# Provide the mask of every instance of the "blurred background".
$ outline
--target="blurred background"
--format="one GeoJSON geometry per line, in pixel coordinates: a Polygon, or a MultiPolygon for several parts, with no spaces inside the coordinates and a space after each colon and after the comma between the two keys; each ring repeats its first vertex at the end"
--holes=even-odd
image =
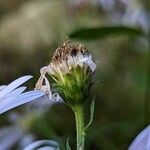
{"type": "MultiPolygon", "coordinates": [[[[34,76],[34,79],[28,82],[29,89],[33,89],[36,82],[40,74],[39,73],[40,68],[48,64],[56,48],[66,40],[67,36],[74,42],[79,42],[85,45],[92,54],[97,64],[97,68],[95,80],[98,81],[104,80],[104,84],[95,84],[92,90],[96,97],[96,109],[93,126],[91,128],[87,137],[86,146],[86,150],[126,150],[131,142],[140,131],[150,123],[150,48],[149,46],[150,36],[149,32],[150,28],[150,1],[146,0],[60,0],[0,0],[0,84],[6,84],[23,75],[30,74],[34,76]]],[[[62,149],[64,149],[67,137],[70,137],[70,144],[75,150],[75,135],[74,116],[68,107],[63,104],[53,104],[49,109],[44,106],[32,106],[28,104],[8,112],[0,116],[0,150],[19,150],[36,140],[43,139],[51,139],[56,141],[60,144],[62,149]]],[[[87,120],[89,115],[87,112],[87,120]]]]}

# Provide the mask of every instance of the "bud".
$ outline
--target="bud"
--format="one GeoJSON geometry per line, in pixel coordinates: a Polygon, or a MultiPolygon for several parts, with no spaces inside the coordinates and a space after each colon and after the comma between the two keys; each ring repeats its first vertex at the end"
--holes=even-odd
{"type": "MultiPolygon", "coordinates": [[[[43,80],[45,77],[45,82],[47,82],[47,77],[46,79],[45,74],[47,73],[53,78],[55,82],[55,86],[58,92],[65,102],[72,105],[77,104],[81,104],[88,98],[90,91],[90,90],[92,83],[93,75],[96,68],[96,64],[93,62],[91,54],[89,54],[88,50],[82,45],[73,45],[68,41],[61,46],[56,49],[56,51],[53,56],[52,60],[48,66],[42,68],[41,71],[41,76],[43,76],[43,80]]],[[[44,85],[44,86],[47,92],[47,87],[51,87],[47,84],[49,86],[44,85]]],[[[40,88],[42,89],[43,87],[41,84],[40,88]]],[[[49,91],[51,94],[50,90],[49,91]]]]}

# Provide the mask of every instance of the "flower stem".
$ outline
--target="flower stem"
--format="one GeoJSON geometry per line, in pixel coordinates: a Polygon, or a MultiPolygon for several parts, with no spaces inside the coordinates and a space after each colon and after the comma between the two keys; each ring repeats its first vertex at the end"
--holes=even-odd
{"type": "Polygon", "coordinates": [[[84,150],[85,135],[85,131],[84,127],[85,129],[84,118],[84,113],[82,105],[75,105],[77,106],[73,106],[73,110],[75,115],[76,127],[76,132],[77,136],[76,134],[77,142],[77,150],[84,150]]]}

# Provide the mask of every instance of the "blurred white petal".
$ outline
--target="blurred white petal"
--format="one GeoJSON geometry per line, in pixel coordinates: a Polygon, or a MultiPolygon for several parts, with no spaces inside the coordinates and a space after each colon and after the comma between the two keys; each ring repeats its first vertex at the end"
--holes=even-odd
{"type": "Polygon", "coordinates": [[[27,106],[27,112],[36,111],[38,111],[38,113],[42,113],[48,111],[51,107],[52,105],[57,103],[57,104],[61,103],[65,103],[64,102],[60,96],[59,99],[57,99],[58,97],[55,95],[53,95],[52,94],[53,100],[51,98],[51,101],[47,95],[42,95],[44,96],[40,97],[38,101],[34,101],[30,102],[27,106]],[[54,98],[53,96],[54,96],[56,97],[54,98]]]}
{"type": "Polygon", "coordinates": [[[36,110],[41,111],[45,110],[44,111],[48,110],[53,103],[54,102],[50,101],[48,96],[46,95],[42,95],[44,96],[40,97],[38,101],[34,101],[30,102],[27,106],[27,109],[30,113],[30,111],[35,109],[36,110]]]}
{"type": "Polygon", "coordinates": [[[150,150],[150,125],[144,129],[135,139],[131,144],[128,150],[150,150]]]}
{"type": "Polygon", "coordinates": [[[10,101],[5,101],[5,104],[4,102],[2,106],[0,103],[0,114],[1,114],[11,109],[20,105],[24,104],[33,100],[39,100],[38,98],[42,97],[44,94],[43,92],[39,91],[31,91],[21,94],[15,98],[10,101]]]}
{"type": "Polygon", "coordinates": [[[33,77],[29,75],[28,76],[24,76],[19,78],[12,82],[6,87],[8,88],[4,88],[4,89],[0,91],[0,99],[6,95],[10,92],[17,88],[19,86],[27,81],[33,77]]]}
{"type": "Polygon", "coordinates": [[[18,149],[22,150],[24,148],[35,141],[35,136],[31,134],[27,134],[25,135],[20,139],[18,149]]]}
{"type": "Polygon", "coordinates": [[[45,146],[41,148],[38,148],[38,150],[56,150],[56,148],[54,148],[47,146],[45,146]]]}
{"type": "Polygon", "coordinates": [[[108,11],[112,11],[115,6],[115,1],[111,0],[99,0],[100,3],[104,10],[108,12],[108,11]]]}
{"type": "Polygon", "coordinates": [[[17,112],[14,111],[14,112],[9,113],[7,117],[10,123],[15,124],[17,123],[23,118],[21,114],[17,112]]]}
{"type": "Polygon", "coordinates": [[[23,149],[26,150],[36,150],[34,149],[41,150],[58,150],[59,148],[59,144],[58,146],[57,142],[49,140],[39,140],[41,141],[37,141],[31,144],[25,148],[23,149]]]}
{"type": "Polygon", "coordinates": [[[21,130],[19,128],[15,127],[4,127],[6,128],[1,128],[0,131],[0,150],[8,150],[12,149],[12,148],[22,136],[23,134],[21,130]]]}

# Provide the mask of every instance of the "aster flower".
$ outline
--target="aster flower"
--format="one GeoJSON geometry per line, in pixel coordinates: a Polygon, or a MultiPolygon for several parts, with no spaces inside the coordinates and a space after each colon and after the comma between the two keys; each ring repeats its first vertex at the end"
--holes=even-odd
{"type": "Polygon", "coordinates": [[[8,85],[7,86],[5,85],[0,86],[0,114],[1,114],[7,111],[20,105],[24,104],[33,100],[37,100],[45,94],[41,91],[35,91],[37,90],[32,91],[24,92],[26,88],[25,86],[18,87],[33,77],[29,75],[28,76],[24,76],[19,78],[12,82],[8,85]]]}
{"type": "Polygon", "coordinates": [[[57,48],[50,63],[46,66],[42,67],[40,71],[41,75],[36,85],[35,89],[43,91],[48,97],[50,100],[57,101],[61,99],[63,99],[64,102],[69,105],[69,106],[73,111],[75,115],[76,124],[77,138],[77,150],[84,150],[84,142],[87,130],[91,124],[93,120],[94,106],[94,100],[91,101],[90,121],[89,121],[88,125],[85,126],[84,117],[84,108],[83,103],[89,98],[91,86],[93,85],[93,79],[96,66],[92,58],[92,56],[84,46],[80,44],[71,44],[69,40],[61,46],[57,48]],[[49,76],[53,79],[53,89],[51,89],[51,85],[48,79],[48,75],[49,76]]]}
{"type": "Polygon", "coordinates": [[[54,99],[59,100],[60,98],[59,93],[63,99],[65,102],[73,105],[76,104],[82,104],[87,97],[88,97],[92,83],[93,74],[96,68],[96,65],[93,60],[91,55],[86,48],[82,45],[81,44],[77,45],[71,45],[69,41],[67,41],[61,46],[57,49],[56,50],[53,57],[51,62],[40,70],[41,75],[36,85],[36,89],[39,89],[43,91],[47,94],[48,94],[50,99],[54,99]],[[51,76],[54,80],[55,82],[55,86],[58,92],[58,93],[52,94],[49,81],[46,77],[46,73],[51,76]]]}
{"type": "MultiPolygon", "coordinates": [[[[76,124],[77,138],[77,150],[84,150],[84,143],[87,130],[91,124],[93,120],[94,106],[94,100],[91,101],[90,114],[90,119],[89,123],[85,126],[84,117],[84,111],[83,104],[85,100],[89,97],[90,93],[91,86],[93,85],[93,80],[94,74],[96,67],[96,65],[93,60],[91,55],[88,51],[84,46],[80,44],[78,45],[72,44],[68,41],[61,46],[55,52],[51,62],[40,70],[41,75],[36,84],[35,89],[36,90],[23,93],[26,87],[18,87],[22,84],[31,78],[31,76],[25,76],[18,79],[14,81],[7,86],[0,86],[0,114],[13,108],[33,100],[41,100],[41,96],[49,100],[55,101],[62,100],[70,106],[73,111],[75,115],[76,124]],[[46,74],[47,74],[54,80],[53,89],[51,89],[51,86],[46,74]]],[[[26,149],[35,149],[37,144],[31,146],[26,149]]],[[[69,143],[67,143],[67,144],[69,148],[69,143]]]]}
{"type": "Polygon", "coordinates": [[[150,126],[147,127],[140,133],[139,134],[134,140],[129,147],[128,150],[150,150],[150,126]]]}

